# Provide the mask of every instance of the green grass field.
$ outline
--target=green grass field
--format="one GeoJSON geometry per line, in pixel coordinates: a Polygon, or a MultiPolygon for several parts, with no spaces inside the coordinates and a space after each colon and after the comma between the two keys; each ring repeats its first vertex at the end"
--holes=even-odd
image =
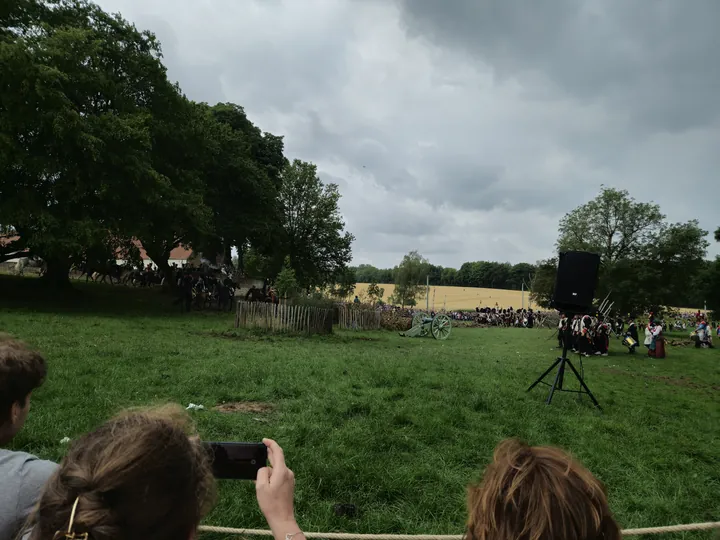
{"type": "MultiPolygon", "coordinates": [[[[35,280],[0,278],[0,331],[12,333],[44,351],[51,366],[47,382],[34,396],[30,421],[12,446],[52,459],[63,457],[62,437],[77,437],[124,407],[166,402],[203,404],[207,410],[192,413],[205,440],[258,440],[265,435],[279,440],[297,477],[298,522],[307,530],[383,533],[459,533],[463,530],[465,485],[478,479],[496,444],[505,437],[520,437],[534,444],[555,444],[572,451],[607,485],[614,513],[623,527],[632,527],[720,520],[720,352],[669,347],[666,360],[650,360],[641,353],[630,357],[613,338],[610,357],[585,360],[586,380],[605,410],[603,415],[573,394],[557,394],[551,406],[543,404],[548,388],[525,389],[557,356],[550,331],[517,329],[456,329],[448,341],[403,338],[389,332],[365,333],[339,332],[327,338],[272,336],[233,331],[230,314],[178,314],[158,292],[90,285],[62,298],[34,290],[35,280]],[[212,408],[226,402],[258,402],[267,405],[267,411],[225,414],[212,408]],[[333,504],[354,503],[360,510],[356,518],[334,516],[333,504]]],[[[264,527],[250,483],[222,481],[218,506],[205,523],[241,527],[264,527]]],[[[710,532],[683,536],[708,539],[710,532]]]]}

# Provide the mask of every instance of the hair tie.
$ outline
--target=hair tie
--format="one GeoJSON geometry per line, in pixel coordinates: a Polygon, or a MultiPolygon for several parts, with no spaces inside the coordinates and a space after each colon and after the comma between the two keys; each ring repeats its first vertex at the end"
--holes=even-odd
{"type": "Polygon", "coordinates": [[[57,530],[52,540],[57,540],[60,536],[64,534],[65,540],[88,540],[88,533],[86,532],[78,535],[73,531],[73,527],[77,506],[79,502],[79,495],[75,500],[75,501],[72,507],[67,533],[57,530]]]}

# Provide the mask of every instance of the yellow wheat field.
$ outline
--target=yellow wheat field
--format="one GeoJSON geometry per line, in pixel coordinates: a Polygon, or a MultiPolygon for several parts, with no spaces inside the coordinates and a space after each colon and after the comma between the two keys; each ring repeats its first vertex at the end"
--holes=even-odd
{"type": "MultiPolygon", "coordinates": [[[[470,310],[480,307],[519,308],[523,307],[536,309],[539,307],[529,301],[529,293],[525,290],[523,302],[523,293],[519,291],[483,288],[447,286],[431,286],[429,290],[428,302],[430,311],[443,309],[452,310],[470,310]]],[[[389,304],[389,298],[394,292],[394,284],[380,284],[379,286],[384,289],[383,301],[389,304]]],[[[355,292],[363,300],[367,300],[367,290],[369,283],[358,283],[355,292]]],[[[416,300],[418,307],[426,307],[426,295],[424,294],[416,300]]]]}
{"type": "MultiPolygon", "coordinates": [[[[452,286],[434,286],[430,285],[428,301],[430,310],[472,310],[477,307],[522,308],[543,309],[530,301],[528,291],[523,292],[510,290],[452,286]]],[[[367,290],[369,283],[358,283],[355,292],[363,301],[367,301],[367,290]]],[[[389,298],[394,292],[394,284],[381,284],[380,287],[384,289],[383,302],[390,303],[389,298]]],[[[699,310],[704,312],[703,308],[695,308],[683,307],[673,309],[685,313],[694,313],[699,310]]],[[[417,300],[417,307],[426,308],[426,296],[424,292],[417,300]]]]}

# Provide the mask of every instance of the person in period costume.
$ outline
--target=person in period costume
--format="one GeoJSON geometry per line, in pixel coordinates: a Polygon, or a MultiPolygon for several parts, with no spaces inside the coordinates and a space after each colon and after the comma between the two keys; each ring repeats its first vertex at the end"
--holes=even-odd
{"type": "Polygon", "coordinates": [[[596,356],[597,355],[606,356],[608,355],[609,339],[610,328],[604,321],[602,315],[599,314],[597,318],[597,322],[594,328],[593,337],[593,343],[596,356]]]}
{"type": "Polygon", "coordinates": [[[578,351],[585,356],[589,356],[594,353],[593,346],[593,319],[588,315],[584,315],[580,322],[580,335],[578,341],[578,351]]]}
{"type": "Polygon", "coordinates": [[[627,332],[625,334],[625,340],[623,340],[623,345],[627,346],[629,354],[633,354],[636,352],[635,349],[639,343],[639,339],[638,332],[635,320],[631,319],[628,324],[627,332]],[[630,340],[626,339],[630,337],[630,340]]]}
{"type": "Polygon", "coordinates": [[[712,333],[711,329],[705,320],[701,320],[698,324],[695,330],[693,338],[695,341],[695,348],[708,348],[712,347],[712,343],[711,338],[712,333]]]}
{"type": "Polygon", "coordinates": [[[558,325],[557,335],[558,341],[558,348],[563,350],[564,345],[565,333],[567,326],[568,322],[568,318],[562,313],[560,313],[560,317],[558,325]]]}
{"type": "Polygon", "coordinates": [[[529,309],[527,313],[526,320],[527,320],[526,327],[528,328],[532,328],[534,327],[535,315],[532,309],[529,309]]]}
{"type": "Polygon", "coordinates": [[[665,358],[664,339],[662,335],[662,326],[651,319],[646,328],[646,342],[649,334],[648,353],[648,357],[659,358],[665,358]]]}
{"type": "Polygon", "coordinates": [[[571,323],[572,337],[572,352],[579,352],[579,343],[581,330],[580,323],[581,325],[580,315],[575,315],[571,323]]]}
{"type": "Polygon", "coordinates": [[[623,335],[624,331],[624,321],[619,315],[615,323],[615,331],[618,336],[619,336],[623,335]]]}

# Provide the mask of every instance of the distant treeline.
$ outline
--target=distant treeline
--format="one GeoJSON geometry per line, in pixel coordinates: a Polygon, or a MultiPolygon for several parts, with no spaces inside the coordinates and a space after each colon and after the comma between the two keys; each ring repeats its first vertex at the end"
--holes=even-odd
{"type": "MultiPolygon", "coordinates": [[[[431,285],[460,286],[503,289],[514,290],[520,290],[524,280],[526,289],[535,274],[536,266],[528,263],[520,263],[516,264],[482,261],[464,263],[459,269],[428,264],[427,274],[431,285]]],[[[373,282],[394,284],[397,268],[387,269],[380,269],[371,265],[364,264],[354,267],[357,283],[369,283],[373,282]]]]}

